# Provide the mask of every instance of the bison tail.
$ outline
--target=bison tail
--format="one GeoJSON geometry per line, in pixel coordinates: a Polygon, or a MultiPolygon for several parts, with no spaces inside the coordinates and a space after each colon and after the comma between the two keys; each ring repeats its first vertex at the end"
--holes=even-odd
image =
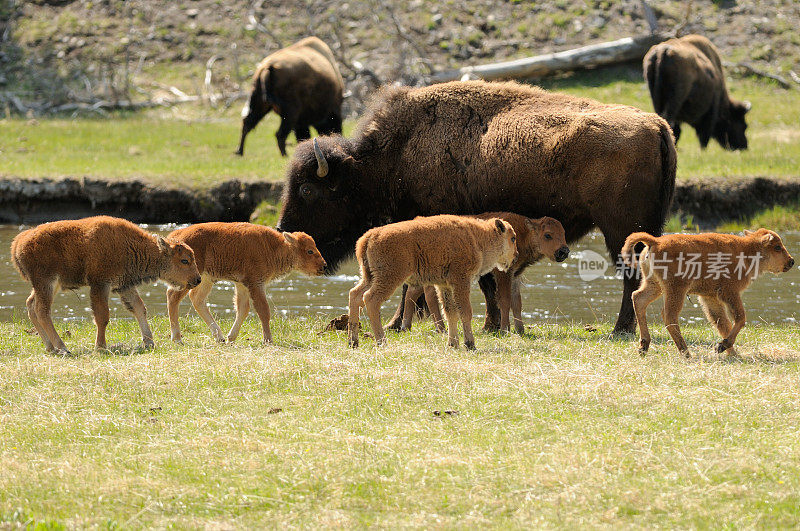
{"type": "Polygon", "coordinates": [[[658,242],[657,238],[645,232],[637,232],[628,236],[621,251],[621,255],[626,265],[632,267],[636,267],[636,256],[635,247],[639,242],[651,247],[658,242]]]}
{"type": "Polygon", "coordinates": [[[658,216],[657,223],[653,224],[660,230],[663,226],[666,220],[674,198],[677,163],[677,156],[674,139],[671,130],[667,124],[662,123],[660,129],[661,182],[660,185],[658,216]]]}

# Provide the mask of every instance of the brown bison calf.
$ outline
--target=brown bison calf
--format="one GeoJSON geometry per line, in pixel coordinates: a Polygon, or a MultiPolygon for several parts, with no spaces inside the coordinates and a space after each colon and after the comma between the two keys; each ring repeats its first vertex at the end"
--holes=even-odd
{"type": "MultiPolygon", "coordinates": [[[[563,262],[569,255],[569,249],[566,243],[564,228],[558,220],[548,217],[533,219],[513,213],[503,212],[492,212],[474,216],[479,219],[499,218],[509,222],[515,231],[518,256],[507,271],[502,271],[496,268],[492,271],[497,289],[496,306],[494,297],[486,296],[487,314],[484,329],[492,331],[495,327],[491,312],[500,312],[500,331],[510,331],[509,312],[513,312],[515,329],[520,335],[525,331],[522,319],[521,284],[520,276],[528,266],[537,262],[545,256],[557,262],[563,262]]],[[[402,325],[402,329],[410,329],[416,302],[419,298],[421,288],[410,288],[406,294],[402,325]]],[[[426,301],[438,329],[440,329],[441,316],[438,307],[438,302],[427,287],[426,301]]]]}
{"type": "Polygon", "coordinates": [[[699,35],[687,35],[683,37],[665,41],[652,47],[643,60],[644,75],[648,85],[655,112],[664,118],[673,130],[677,142],[681,134],[680,123],[685,122],[695,128],[702,148],[706,147],[711,138],[716,139],[723,148],[731,150],[747,149],[745,114],[750,110],[750,102],[739,102],[730,97],[726,85],[721,62],[717,49],[707,38],[699,35]]]}
{"type": "Polygon", "coordinates": [[[464,330],[465,347],[474,349],[474,338],[471,327],[472,311],[469,297],[470,281],[496,268],[506,271],[517,256],[515,231],[509,223],[498,218],[483,220],[463,216],[439,215],[418,218],[371,229],[357,240],[356,255],[363,279],[350,291],[348,327],[350,347],[358,347],[358,327],[360,306],[365,306],[376,342],[381,345],[385,340],[380,315],[381,304],[405,281],[411,286],[435,285],[439,296],[442,300],[448,324],[449,345],[458,347],[457,321],[460,316],[464,330]]]}
{"type": "Polygon", "coordinates": [[[663,318],[668,331],[680,352],[689,357],[689,351],[678,326],[678,316],[688,293],[697,294],[707,319],[715,326],[723,339],[717,346],[717,352],[722,352],[733,347],[737,335],[745,324],[745,311],[740,295],[761,272],[782,273],[794,267],[794,260],[785,249],[779,236],[772,231],[763,228],[754,232],[746,231],[744,236],[711,233],[686,235],[682,234],[669,235],[656,238],[646,233],[634,233],[628,237],[622,251],[623,258],[630,266],[635,264],[634,246],[641,241],[647,246],[639,258],[643,277],[640,288],[631,296],[641,334],[640,349],[643,355],[648,349],[651,340],[646,319],[646,307],[664,292],[663,318]],[[734,319],[732,326],[728,314],[734,319]]]}
{"type": "Polygon", "coordinates": [[[271,343],[270,312],[265,293],[266,284],[296,269],[308,275],[322,275],[326,264],[311,237],[302,232],[282,233],[268,227],[246,223],[232,223],[212,222],[192,225],[172,232],[169,237],[186,243],[194,251],[202,281],[191,290],[170,287],[167,291],[168,311],[173,341],[180,341],[179,304],[188,293],[195,309],[211,330],[212,334],[217,341],[224,342],[226,338],[206,305],[206,298],[217,280],[226,280],[235,284],[235,321],[227,336],[227,341],[234,341],[249,310],[251,300],[262,325],[264,342],[271,343]]]}
{"type": "Polygon", "coordinates": [[[15,267],[33,288],[27,302],[28,314],[48,351],[69,352],[56,331],[51,318],[51,308],[54,295],[60,290],[70,290],[89,285],[91,306],[97,328],[96,349],[106,349],[105,331],[109,321],[108,299],[110,291],[118,292],[126,308],[134,314],[139,324],[145,347],[153,347],[153,336],[147,322],[146,309],[136,289],[138,285],[160,279],[173,286],[187,288],[200,284],[200,278],[192,250],[184,244],[148,233],[131,222],[113,217],[101,216],[82,219],[47,223],[20,233],[11,243],[11,253],[15,267]]]}

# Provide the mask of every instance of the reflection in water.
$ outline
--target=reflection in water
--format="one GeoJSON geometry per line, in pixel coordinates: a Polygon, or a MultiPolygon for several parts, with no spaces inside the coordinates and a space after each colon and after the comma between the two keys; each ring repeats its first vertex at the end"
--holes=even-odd
{"type": "MultiPolygon", "coordinates": [[[[529,268],[523,277],[523,307],[526,324],[538,322],[614,322],[619,307],[621,294],[621,281],[615,278],[610,268],[602,277],[586,282],[579,277],[578,262],[588,249],[607,257],[602,236],[595,232],[570,247],[574,249],[567,261],[560,264],[544,261],[529,268]]],[[[325,318],[331,318],[347,311],[348,293],[359,279],[356,264],[350,260],[334,276],[310,278],[296,272],[268,286],[267,293],[273,313],[288,316],[318,315],[325,318]]],[[[768,323],[797,322],[800,303],[800,271],[796,268],[780,276],[768,274],[758,279],[743,296],[749,320],[768,323]]],[[[21,228],[14,226],[0,226],[0,320],[25,317],[25,301],[31,287],[20,278],[10,262],[9,244],[21,228]]],[[[56,319],[91,319],[87,287],[77,291],[60,293],[54,301],[53,312],[56,319]]],[[[233,317],[233,285],[221,282],[216,285],[208,299],[213,313],[221,317],[233,317]]],[[[165,287],[161,284],[143,285],[139,290],[151,315],[166,314],[165,287]]],[[[704,319],[695,296],[690,296],[682,314],[682,318],[693,321],[704,319]]],[[[784,233],[782,237],[791,254],[800,255],[800,233],[784,233]]],[[[117,296],[112,295],[111,306],[112,318],[132,318],[121,305],[117,296]]],[[[481,319],[484,311],[483,298],[476,285],[472,293],[474,312],[481,319]]],[[[383,306],[384,321],[393,313],[399,300],[399,293],[383,306]]],[[[651,304],[654,322],[660,322],[661,301],[651,304]]],[[[188,297],[181,305],[183,315],[193,311],[188,297]]],[[[165,235],[176,227],[149,227],[165,235]]]]}

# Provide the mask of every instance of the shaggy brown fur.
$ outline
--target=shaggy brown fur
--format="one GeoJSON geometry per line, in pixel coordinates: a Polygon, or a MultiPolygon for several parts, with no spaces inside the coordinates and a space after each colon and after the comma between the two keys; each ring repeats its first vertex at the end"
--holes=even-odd
{"type": "Polygon", "coordinates": [[[750,103],[736,101],[729,96],[718,51],[708,39],[699,35],[688,35],[683,37],[666,41],[652,47],[645,56],[643,63],[644,75],[649,88],[655,111],[667,121],[675,134],[676,143],[681,134],[680,123],[684,121],[696,129],[702,148],[706,147],[710,138],[714,138],[727,150],[747,149],[745,114],[750,110],[750,103]]]}
{"type": "Polygon", "coordinates": [[[196,286],[200,279],[192,250],[182,243],[152,235],[127,220],[104,216],[48,223],[22,232],[11,242],[11,254],[15,267],[33,288],[27,302],[28,314],[48,351],[69,352],[54,327],[51,316],[53,297],[60,290],[70,290],[89,285],[91,305],[97,330],[95,346],[99,349],[107,348],[105,333],[109,320],[108,298],[110,291],[118,292],[126,308],[134,314],[139,324],[145,346],[153,347],[152,333],[147,322],[146,309],[136,289],[138,285],[158,279],[182,288],[196,286]]]}
{"type": "Polygon", "coordinates": [[[381,304],[405,281],[412,286],[435,285],[439,296],[443,302],[449,330],[449,345],[458,347],[457,321],[460,316],[464,330],[466,348],[474,349],[474,338],[471,328],[472,311],[469,299],[470,281],[496,268],[506,270],[517,256],[514,230],[508,222],[495,218],[484,220],[459,216],[443,215],[429,217],[421,217],[372,229],[365,233],[356,243],[356,254],[363,279],[350,291],[348,327],[350,346],[358,346],[358,328],[360,306],[365,306],[376,341],[381,345],[385,340],[380,315],[381,304]]]}
{"type": "MultiPolygon", "coordinates": [[[[299,144],[289,165],[279,226],[282,230],[302,230],[313,236],[331,269],[354,251],[356,240],[369,228],[422,215],[449,214],[475,214],[492,211],[512,211],[528,217],[551,216],[563,224],[568,242],[575,241],[595,227],[600,228],[615,262],[627,235],[640,230],[659,234],[673,195],[676,161],[673,136],[666,122],[657,115],[622,105],[611,105],[515,83],[492,83],[474,81],[439,84],[421,88],[385,87],[360,122],[352,138],[320,137],[318,144],[328,169],[321,172],[312,141],[299,144]]],[[[615,330],[635,330],[635,321],[630,296],[639,282],[626,274],[622,304],[615,330]]]]}
{"type": "MultiPolygon", "coordinates": [[[[515,330],[519,335],[525,331],[521,313],[522,308],[520,287],[521,283],[520,276],[528,266],[537,262],[545,256],[559,263],[568,257],[569,249],[566,244],[564,227],[557,220],[547,217],[532,219],[512,213],[502,212],[483,213],[476,218],[482,219],[499,218],[509,222],[515,230],[518,256],[507,271],[501,271],[496,268],[491,272],[494,277],[497,288],[497,304],[499,308],[491,309],[490,305],[494,303],[494,299],[487,298],[487,313],[484,329],[489,331],[497,329],[491,316],[492,310],[500,313],[500,331],[510,331],[509,310],[513,311],[515,330]]],[[[409,331],[415,310],[416,302],[421,294],[421,288],[410,288],[405,296],[405,309],[403,313],[402,329],[409,331]]],[[[428,306],[437,328],[441,331],[441,316],[437,303],[428,306]]],[[[426,295],[426,301],[433,295],[430,291],[426,295]]]]}
{"type": "Polygon", "coordinates": [[[200,284],[191,290],[168,288],[167,293],[168,311],[173,341],[180,341],[181,336],[178,318],[180,301],[188,294],[195,309],[211,330],[212,334],[217,341],[234,341],[249,310],[251,300],[262,325],[264,342],[271,343],[270,312],[265,293],[266,284],[295,270],[314,276],[322,274],[326,264],[316,247],[312,238],[304,233],[281,233],[269,227],[247,223],[232,223],[212,222],[192,225],[172,232],[169,237],[184,242],[194,250],[202,280],[200,284]],[[234,300],[236,312],[235,321],[226,339],[207,306],[206,299],[214,284],[218,280],[232,281],[235,286],[234,300]]]}
{"type": "Polygon", "coordinates": [[[643,279],[640,288],[633,294],[632,299],[641,334],[640,349],[643,354],[647,351],[651,340],[646,319],[646,307],[664,292],[663,318],[668,331],[680,352],[689,357],[689,351],[678,326],[678,317],[687,294],[697,294],[707,318],[723,338],[716,350],[722,352],[733,347],[737,335],[745,324],[745,311],[740,295],[760,273],[766,271],[777,273],[786,272],[794,266],[794,260],[783,245],[779,236],[772,231],[763,228],[754,232],[746,231],[744,236],[711,233],[667,235],[657,238],[645,233],[636,233],[629,236],[623,249],[623,257],[630,265],[635,263],[634,246],[640,242],[647,246],[641,255],[640,262],[643,279]],[[700,263],[699,273],[688,264],[690,260],[700,263]],[[755,269],[751,267],[753,257],[757,260],[755,269]],[[743,257],[743,267],[739,270],[740,256],[743,257]],[[733,317],[733,326],[728,318],[733,317]]]}
{"type": "Polygon", "coordinates": [[[276,134],[279,149],[282,155],[286,155],[285,142],[289,133],[293,130],[298,141],[310,138],[309,126],[313,126],[321,135],[342,132],[341,107],[344,89],[344,83],[330,48],[317,37],[309,37],[271,54],[259,63],[253,78],[253,87],[249,101],[242,111],[243,120],[239,146],[235,154],[242,155],[246,136],[271,109],[281,116],[281,124],[276,134]]]}

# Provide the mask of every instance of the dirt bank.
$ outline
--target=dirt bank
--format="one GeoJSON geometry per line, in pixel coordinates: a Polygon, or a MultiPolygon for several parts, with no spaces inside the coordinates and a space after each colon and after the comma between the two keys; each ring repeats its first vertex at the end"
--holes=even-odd
{"type": "MultiPolygon", "coordinates": [[[[155,187],[139,181],[110,182],[101,180],[64,178],[57,180],[44,179],[38,180],[8,179],[0,181],[0,223],[33,224],[51,220],[105,214],[123,217],[139,223],[183,223],[207,221],[235,221],[248,220],[255,207],[263,200],[278,201],[282,188],[282,183],[226,181],[213,188],[201,191],[155,187]]],[[[722,221],[742,219],[773,206],[800,203],[800,180],[757,177],[737,179],[707,179],[692,181],[681,181],[677,184],[673,210],[693,217],[694,221],[702,226],[712,226],[722,221]]]]}

